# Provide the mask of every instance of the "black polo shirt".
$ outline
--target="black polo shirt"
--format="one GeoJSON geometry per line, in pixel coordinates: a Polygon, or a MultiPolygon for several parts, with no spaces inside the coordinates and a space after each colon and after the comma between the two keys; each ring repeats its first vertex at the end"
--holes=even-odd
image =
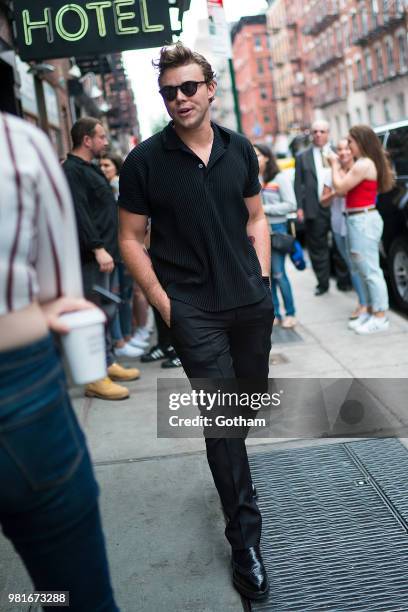
{"type": "Polygon", "coordinates": [[[156,275],[168,295],[206,311],[222,311],[257,302],[264,298],[268,290],[262,280],[260,265],[254,248],[247,236],[246,227],[249,215],[243,198],[257,195],[261,189],[258,178],[258,162],[252,146],[245,137],[213,124],[214,140],[208,167],[183,143],[170,123],[164,130],[138,145],[128,156],[121,172],[119,205],[130,212],[151,217],[151,239],[150,254],[156,275]]]}

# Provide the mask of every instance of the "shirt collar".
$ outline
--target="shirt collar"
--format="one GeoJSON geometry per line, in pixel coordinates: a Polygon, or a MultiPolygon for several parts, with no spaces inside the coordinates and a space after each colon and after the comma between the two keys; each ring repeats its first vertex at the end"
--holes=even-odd
{"type": "MultiPolygon", "coordinates": [[[[191,152],[177,134],[173,126],[172,120],[164,129],[161,135],[164,148],[170,150],[180,149],[189,152],[191,152]]],[[[228,147],[230,140],[230,135],[229,131],[215,123],[211,122],[214,133],[214,148],[220,148],[225,149],[228,147]]]]}
{"type": "Polygon", "coordinates": [[[77,155],[76,155],[72,153],[68,153],[67,156],[67,158],[69,158],[74,161],[87,165],[90,165],[90,162],[87,161],[77,155]]]}

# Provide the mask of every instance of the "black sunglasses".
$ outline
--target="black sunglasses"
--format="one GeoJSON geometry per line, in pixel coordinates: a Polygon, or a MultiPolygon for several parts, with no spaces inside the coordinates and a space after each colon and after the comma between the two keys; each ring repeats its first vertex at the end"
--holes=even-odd
{"type": "Polygon", "coordinates": [[[195,95],[197,91],[199,85],[208,82],[206,81],[185,81],[181,85],[173,86],[165,86],[158,91],[166,101],[174,101],[176,98],[178,89],[180,89],[182,93],[188,97],[191,97],[195,95]]]}

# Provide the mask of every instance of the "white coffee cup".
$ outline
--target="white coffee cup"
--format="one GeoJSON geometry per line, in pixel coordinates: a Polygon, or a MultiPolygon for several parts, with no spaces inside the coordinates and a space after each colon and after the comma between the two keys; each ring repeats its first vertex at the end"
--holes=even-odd
{"type": "Polygon", "coordinates": [[[74,384],[86,384],[106,377],[106,355],[104,326],[106,319],[105,314],[98,308],[90,308],[60,315],[60,320],[69,328],[70,332],[61,336],[64,353],[68,362],[74,384]]]}

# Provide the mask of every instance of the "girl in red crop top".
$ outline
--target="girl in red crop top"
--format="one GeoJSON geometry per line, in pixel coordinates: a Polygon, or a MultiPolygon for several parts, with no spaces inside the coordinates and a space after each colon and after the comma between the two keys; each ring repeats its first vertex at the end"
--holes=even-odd
{"type": "Polygon", "coordinates": [[[347,236],[352,263],[360,277],[367,299],[368,308],[355,320],[348,324],[359,336],[388,330],[389,324],[386,314],[388,307],[388,292],[379,261],[379,246],[383,229],[383,221],[376,208],[377,194],[390,190],[393,184],[393,175],[379,139],[369,126],[360,125],[351,128],[347,140],[355,162],[349,172],[345,175],[341,173],[339,161],[335,155],[330,156],[329,161],[332,168],[332,178],[333,186],[337,194],[346,198],[346,206],[347,236]]]}
{"type": "Polygon", "coordinates": [[[357,185],[346,194],[346,210],[359,210],[366,208],[370,209],[375,208],[378,189],[378,180],[371,180],[365,179],[357,185]]]}

